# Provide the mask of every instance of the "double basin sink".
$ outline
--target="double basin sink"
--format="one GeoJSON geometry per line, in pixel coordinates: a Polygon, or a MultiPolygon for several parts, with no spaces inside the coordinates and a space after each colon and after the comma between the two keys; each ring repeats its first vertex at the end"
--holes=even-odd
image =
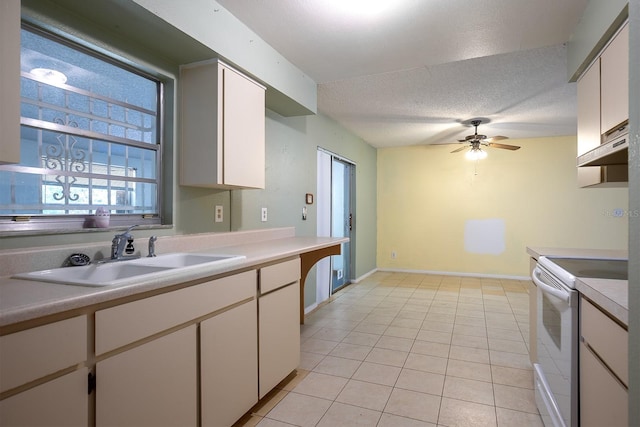
{"type": "Polygon", "coordinates": [[[16,274],[14,278],[83,286],[112,286],[130,284],[145,280],[150,280],[170,273],[185,272],[200,269],[212,269],[231,264],[246,258],[244,255],[231,255],[188,253],[171,253],[158,256],[100,263],[93,263],[85,266],[67,267],[16,274]]]}

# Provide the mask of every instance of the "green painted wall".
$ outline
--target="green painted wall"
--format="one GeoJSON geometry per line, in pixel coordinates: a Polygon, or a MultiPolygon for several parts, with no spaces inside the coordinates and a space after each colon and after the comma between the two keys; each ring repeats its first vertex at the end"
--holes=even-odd
{"type": "MultiPolygon", "coordinates": [[[[295,226],[297,236],[315,236],[317,224],[317,203],[307,206],[308,211],[307,220],[302,220],[302,208],[305,204],[305,193],[316,194],[317,180],[317,148],[321,147],[356,162],[356,245],[355,277],[359,277],[375,269],[376,221],[376,150],[324,115],[285,118],[268,110],[266,124],[267,135],[266,168],[266,190],[235,190],[231,192],[231,229],[235,231],[288,226],[295,226]],[[268,222],[260,222],[261,207],[268,207],[268,222]]],[[[311,271],[306,281],[305,306],[315,303],[315,270],[311,271]]]]}
{"type": "MultiPolygon", "coordinates": [[[[189,20],[202,9],[202,17],[218,8],[217,2],[197,0],[195,8],[175,8],[175,2],[166,0],[107,1],[93,5],[71,0],[23,0],[23,18],[55,31],[62,31],[125,60],[142,65],[149,72],[166,81],[167,117],[171,118],[165,131],[164,165],[166,217],[173,226],[169,228],[135,231],[136,238],[142,239],[154,235],[173,235],[295,226],[298,236],[316,236],[316,204],[308,206],[308,219],[302,222],[301,211],[306,193],[316,193],[316,153],[319,146],[355,161],[357,165],[357,210],[363,214],[358,226],[360,232],[355,243],[357,255],[355,262],[356,277],[375,269],[376,219],[376,150],[328,118],[321,115],[286,117],[266,108],[266,189],[229,191],[184,187],[178,184],[180,135],[179,122],[179,66],[182,60],[197,60],[217,46],[236,63],[255,72],[260,80],[270,86],[272,100],[274,91],[288,94],[275,97],[280,112],[315,111],[316,85],[262,41],[249,45],[247,29],[228,13],[215,13],[217,27],[198,19],[189,20]],[[214,223],[214,207],[222,204],[224,211],[224,222],[214,223]],[[166,24],[165,19],[180,27],[192,22],[187,35],[166,24]],[[149,27],[121,28],[132,20],[139,19],[149,27]],[[268,207],[269,220],[264,223],[260,221],[260,207],[268,207]],[[122,16],[122,21],[113,16],[126,11],[137,16],[122,16]],[[158,34],[169,37],[165,43],[158,34]]],[[[90,231],[66,234],[5,236],[0,239],[0,250],[93,242],[110,242],[114,231],[90,231]]],[[[311,274],[307,286],[307,306],[315,302],[315,276],[311,274]]]]}

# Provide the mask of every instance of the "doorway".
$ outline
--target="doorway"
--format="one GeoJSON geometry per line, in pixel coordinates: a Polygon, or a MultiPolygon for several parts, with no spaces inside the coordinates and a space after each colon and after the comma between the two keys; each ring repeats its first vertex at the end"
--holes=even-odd
{"type": "Polygon", "coordinates": [[[354,190],[355,186],[355,163],[318,147],[318,205],[317,209],[318,217],[317,236],[348,237],[351,241],[341,244],[341,255],[333,256],[318,263],[316,285],[317,283],[317,303],[322,302],[340,288],[350,283],[352,277],[355,246],[351,244],[355,234],[354,190]]]}

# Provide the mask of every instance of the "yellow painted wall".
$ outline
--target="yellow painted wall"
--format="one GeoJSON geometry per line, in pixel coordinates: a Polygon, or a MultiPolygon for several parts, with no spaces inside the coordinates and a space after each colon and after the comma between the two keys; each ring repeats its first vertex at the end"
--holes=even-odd
{"type": "Polygon", "coordinates": [[[576,137],[558,137],[505,141],[522,147],[518,152],[488,148],[488,158],[477,162],[465,160],[464,152],[449,154],[456,146],[418,146],[380,149],[378,153],[378,231],[377,268],[513,276],[527,276],[529,267],[526,246],[626,249],[628,238],[628,188],[578,188],[576,184],[576,137]],[[504,238],[489,236],[503,242],[504,250],[500,253],[477,253],[471,253],[465,249],[465,226],[469,220],[496,220],[504,225],[504,238]]]}

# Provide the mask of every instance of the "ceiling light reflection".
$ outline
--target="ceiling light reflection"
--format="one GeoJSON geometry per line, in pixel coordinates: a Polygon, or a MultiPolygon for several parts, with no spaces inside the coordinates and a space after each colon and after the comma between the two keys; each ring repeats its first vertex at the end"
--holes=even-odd
{"type": "Polygon", "coordinates": [[[328,5],[337,12],[355,16],[369,17],[378,15],[394,7],[398,7],[397,1],[383,0],[327,0],[328,5]]]}
{"type": "Polygon", "coordinates": [[[44,68],[35,68],[30,71],[30,73],[44,80],[49,83],[54,84],[62,84],[66,83],[67,79],[66,75],[58,71],[50,69],[44,68]]]}

